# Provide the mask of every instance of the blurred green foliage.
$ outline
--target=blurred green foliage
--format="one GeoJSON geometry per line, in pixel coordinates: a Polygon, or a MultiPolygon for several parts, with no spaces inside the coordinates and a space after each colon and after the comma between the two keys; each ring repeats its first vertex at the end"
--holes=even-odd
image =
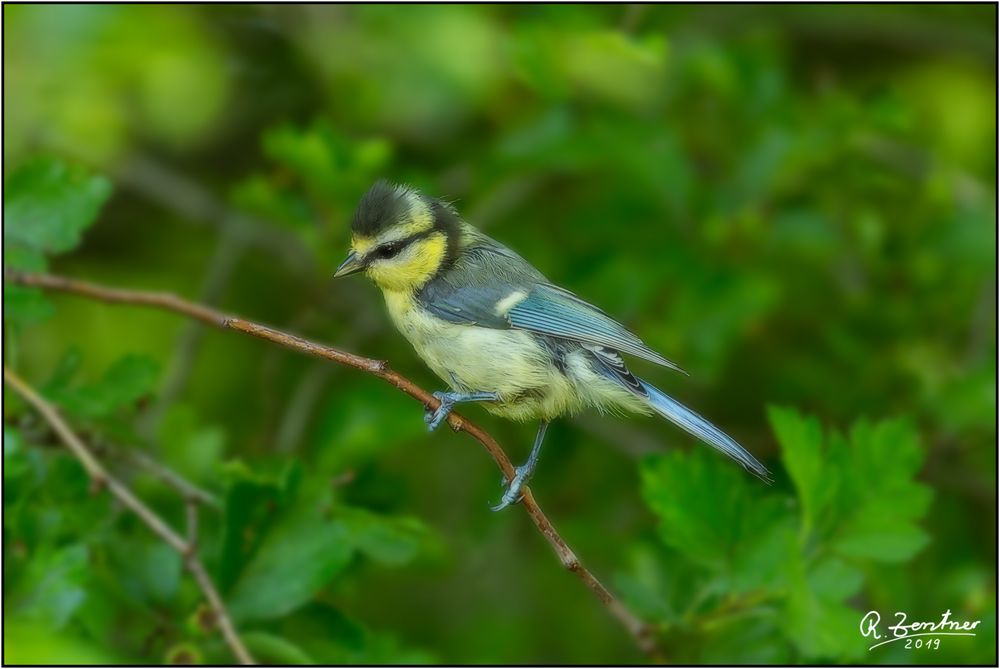
{"type": "Polygon", "coordinates": [[[860,661],[865,650],[860,644],[845,642],[856,638],[860,612],[845,601],[873,598],[877,586],[865,577],[880,564],[910,561],[927,543],[928,537],[915,523],[925,515],[932,497],[929,487],[912,480],[922,464],[923,452],[913,428],[902,421],[856,422],[847,438],[835,432],[825,436],[818,422],[786,409],[772,409],[770,419],[781,445],[782,460],[796,490],[797,504],[786,494],[762,494],[742,473],[706,453],[649,456],[641,468],[645,500],[659,520],[659,546],[644,546],[635,574],[622,578],[622,588],[651,619],[659,620],[675,634],[675,644],[696,650],[691,659],[718,664],[738,655],[746,663],[788,663],[803,657],[860,661]],[[665,547],[671,549],[676,569],[687,575],[682,581],[666,582],[656,566],[655,552],[665,547]],[[748,635],[744,628],[751,623],[756,631],[748,635]]]}
{"type": "MultiPolygon", "coordinates": [[[[570,544],[661,636],[671,662],[996,663],[996,7],[987,6],[226,6],[5,6],[4,266],[184,295],[377,358],[433,389],[440,386],[386,321],[377,291],[361,281],[328,281],[347,245],[349,216],[360,194],[379,176],[409,183],[454,202],[466,218],[513,247],[555,280],[603,307],[693,374],[689,380],[644,370],[770,463],[779,481],[768,489],[672,428],[650,419],[580,418],[555,425],[533,489],[570,544]],[[956,618],[983,620],[976,638],[947,638],[936,652],[888,645],[869,652],[857,624],[870,608],[932,621],[950,608],[956,618]]],[[[220,509],[201,512],[202,553],[254,655],[274,663],[542,663],[643,661],[638,651],[587,591],[561,569],[521,512],[488,513],[500,492],[495,469],[467,437],[424,433],[420,406],[374,379],[231,334],[203,331],[173,315],[4,285],[4,360],[52,400],[117,473],[178,528],[184,524],[182,500],[124,456],[138,448],[219,497],[220,509]]],[[[6,662],[226,662],[230,659],[178,557],[105,496],[91,494],[85,474],[32,412],[4,392],[4,650],[6,662]]],[[[531,433],[470,410],[520,460],[531,433]]]]}

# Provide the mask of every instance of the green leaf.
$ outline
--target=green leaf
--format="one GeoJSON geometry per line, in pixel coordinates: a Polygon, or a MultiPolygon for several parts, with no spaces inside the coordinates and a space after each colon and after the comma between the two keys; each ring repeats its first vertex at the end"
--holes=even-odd
{"type": "Polygon", "coordinates": [[[313,665],[317,663],[299,646],[284,638],[270,633],[257,631],[243,633],[242,638],[248,650],[257,662],[265,664],[288,665],[313,665]]]}
{"type": "Polygon", "coordinates": [[[335,136],[328,124],[318,121],[306,130],[289,125],[284,125],[267,130],[262,137],[263,150],[270,158],[292,168],[300,175],[314,182],[317,186],[334,185],[343,159],[335,136]]]}
{"type": "Polygon", "coordinates": [[[863,585],[864,577],[862,573],[839,558],[830,557],[821,561],[810,569],[806,577],[809,589],[818,597],[827,601],[841,602],[857,594],[863,585]]]}
{"type": "Polygon", "coordinates": [[[49,254],[61,253],[73,249],[78,245],[82,233],[96,218],[98,212],[110,195],[112,189],[109,181],[103,177],[91,175],[81,168],[70,167],[59,160],[44,158],[25,163],[4,181],[4,243],[49,254]]]}
{"type": "Polygon", "coordinates": [[[5,283],[3,287],[3,310],[4,318],[19,325],[28,325],[44,321],[54,313],[54,308],[50,301],[45,297],[41,289],[5,283]]]}
{"type": "MultiPolygon", "coordinates": [[[[60,446],[55,448],[29,448],[22,450],[31,474],[20,478],[10,489],[11,494],[22,493],[23,497],[9,499],[18,504],[4,518],[5,535],[24,543],[28,551],[30,565],[35,565],[41,557],[37,552],[95,535],[111,524],[115,517],[111,512],[111,501],[109,495],[94,495],[90,490],[90,480],[80,463],[65,449],[60,446]]],[[[9,500],[5,494],[5,505],[9,500]]]]}
{"type": "Polygon", "coordinates": [[[86,585],[88,578],[88,559],[87,548],[81,544],[72,544],[61,548],[47,549],[34,555],[22,582],[18,584],[19,602],[15,608],[22,614],[45,622],[55,628],[63,627],[83,602],[87,594],[86,585]]]}
{"type": "Polygon", "coordinates": [[[375,664],[410,665],[437,663],[434,657],[425,652],[403,646],[392,637],[375,633],[330,605],[319,603],[314,603],[302,609],[283,623],[284,635],[302,648],[320,664],[370,665],[375,664]]]}
{"type": "Polygon", "coordinates": [[[330,396],[324,404],[318,418],[314,443],[323,465],[332,470],[342,470],[370,462],[388,449],[398,448],[411,440],[424,438],[425,430],[419,419],[420,407],[414,407],[412,401],[400,394],[385,394],[383,388],[371,383],[359,384],[357,388],[347,396],[330,396]],[[398,416],[410,416],[411,420],[398,421],[398,416]]]}
{"type": "MultiPolygon", "coordinates": [[[[5,281],[3,288],[3,314],[5,319],[22,326],[43,321],[51,316],[55,310],[40,288],[33,288],[26,286],[19,286],[5,281]]],[[[47,267],[44,256],[38,251],[13,244],[4,244],[3,255],[3,267],[30,272],[44,272],[47,267]]]]}
{"type": "Polygon", "coordinates": [[[788,562],[788,586],[779,610],[777,620],[787,638],[804,656],[828,661],[857,655],[861,648],[857,627],[862,614],[842,604],[843,600],[854,594],[860,584],[861,575],[834,557],[810,566],[801,555],[788,562]]]}
{"type": "Polygon", "coordinates": [[[219,587],[224,590],[229,588],[259,545],[270,524],[278,514],[277,505],[280,493],[271,487],[245,482],[240,482],[231,486],[226,493],[225,504],[225,521],[222,540],[222,548],[219,571],[219,587]]]}
{"type": "Polygon", "coordinates": [[[792,649],[787,643],[783,643],[780,632],[773,617],[745,617],[741,616],[734,619],[727,624],[715,630],[710,642],[706,644],[702,653],[698,658],[698,664],[719,665],[731,665],[738,661],[741,665],[792,665],[792,649]]]}
{"type": "Polygon", "coordinates": [[[252,471],[241,461],[233,461],[226,464],[226,476],[228,480],[224,503],[224,523],[218,581],[219,588],[224,591],[228,590],[264,540],[270,528],[281,516],[283,509],[294,495],[298,474],[289,470],[277,477],[263,476],[252,471]]]}
{"type": "Polygon", "coordinates": [[[304,229],[308,228],[315,219],[316,214],[310,206],[308,201],[299,192],[289,192],[262,176],[253,176],[242,181],[233,188],[230,196],[234,204],[242,210],[256,214],[267,220],[289,226],[304,229]]]}
{"type": "Polygon", "coordinates": [[[121,537],[109,545],[110,561],[118,581],[127,592],[138,601],[154,605],[168,605],[174,601],[180,584],[183,567],[182,560],[175,550],[158,539],[142,539],[121,537]]]}
{"type": "MultiPolygon", "coordinates": [[[[149,395],[155,386],[159,372],[159,365],[153,360],[145,356],[129,355],[120,359],[107,370],[99,382],[75,387],[48,386],[47,393],[50,397],[68,411],[79,416],[90,418],[99,418],[108,416],[120,409],[133,406],[137,401],[149,395]]],[[[66,378],[63,372],[57,372],[56,378],[66,378]]]]}
{"type": "Polygon", "coordinates": [[[47,394],[54,391],[58,391],[69,386],[82,365],[83,359],[83,354],[79,347],[75,345],[71,345],[63,354],[60,358],[56,366],[45,385],[43,387],[43,391],[47,394]]]}
{"type": "Polygon", "coordinates": [[[760,589],[777,590],[787,586],[787,566],[790,561],[796,559],[799,549],[793,516],[782,511],[779,500],[768,499],[757,502],[763,506],[773,505],[774,510],[773,521],[766,524],[762,523],[759,530],[745,541],[745,546],[738,554],[735,567],[728,576],[730,583],[727,588],[734,592],[747,592],[760,589]]]}
{"type": "Polygon", "coordinates": [[[35,496],[45,481],[45,464],[41,449],[27,447],[20,431],[5,423],[3,430],[3,529],[4,544],[7,548],[4,555],[4,574],[7,578],[15,570],[30,566],[32,556],[28,545],[36,527],[37,519],[41,512],[35,496]]]}
{"type": "Polygon", "coordinates": [[[917,433],[907,421],[895,419],[873,424],[863,419],[852,425],[849,440],[837,435],[831,437],[829,458],[834,467],[840,468],[839,520],[832,538],[834,548],[842,555],[888,562],[900,562],[911,558],[927,544],[929,537],[916,523],[928,510],[932,497],[930,488],[914,480],[924,457],[917,433]]]}
{"type": "Polygon", "coordinates": [[[875,484],[880,488],[905,487],[910,485],[914,476],[919,472],[924,456],[919,437],[910,422],[902,419],[888,419],[874,424],[862,418],[854,423],[850,431],[850,462],[854,470],[855,489],[875,484]]]}
{"type": "Polygon", "coordinates": [[[700,450],[687,454],[677,451],[649,457],[643,461],[641,470],[643,496],[660,521],[660,536],[663,542],[698,564],[731,575],[737,575],[746,556],[760,550],[761,542],[776,541],[775,545],[764,551],[771,555],[764,560],[770,562],[782,553],[781,540],[770,534],[775,527],[787,521],[790,513],[777,497],[755,483],[738,467],[713,453],[700,450]]]}
{"type": "Polygon", "coordinates": [[[181,474],[193,480],[206,480],[215,474],[226,448],[227,436],[225,431],[221,426],[203,424],[194,410],[189,405],[175,405],[170,407],[160,422],[157,432],[157,440],[163,447],[163,453],[167,464],[181,474]]]}
{"type": "Polygon", "coordinates": [[[363,653],[368,632],[362,625],[336,608],[324,602],[314,602],[303,608],[287,619],[288,635],[298,643],[313,657],[321,663],[347,663],[348,658],[359,656],[363,653]]]}
{"type": "Polygon", "coordinates": [[[822,486],[823,468],[823,433],[819,422],[816,418],[803,416],[791,409],[776,407],[769,407],[768,414],[772,427],[782,448],[781,454],[783,462],[795,486],[802,503],[804,525],[808,531],[818,515],[819,495],[822,486]]]}
{"type": "MultiPolygon", "coordinates": [[[[33,473],[36,478],[40,478],[41,472],[37,471],[38,464],[31,451],[25,447],[20,431],[13,427],[5,424],[3,428],[3,479],[5,486],[17,484],[20,480],[31,477],[33,473]]],[[[13,501],[17,497],[12,489],[8,488],[4,499],[13,501]]]]}
{"type": "Polygon", "coordinates": [[[695,597],[694,593],[704,588],[705,572],[680,556],[644,542],[638,542],[629,547],[629,567],[627,572],[617,573],[614,578],[615,589],[633,610],[645,620],[671,624],[680,622],[682,614],[695,597]]]}
{"type": "Polygon", "coordinates": [[[44,272],[47,268],[47,263],[44,255],[37,250],[11,244],[9,247],[4,249],[4,263],[5,267],[29,272],[44,272]]]}
{"type": "Polygon", "coordinates": [[[403,564],[411,560],[420,552],[436,545],[435,536],[419,519],[407,517],[388,517],[359,508],[347,507],[338,507],[334,512],[335,518],[344,523],[355,546],[363,553],[374,560],[391,565],[403,564]]]}
{"type": "Polygon", "coordinates": [[[91,388],[91,392],[104,395],[104,403],[107,408],[116,408],[130,405],[149,394],[155,386],[159,371],[159,364],[149,357],[136,355],[128,355],[117,362],[106,372],[99,386],[91,388]]]}
{"type": "Polygon", "coordinates": [[[270,529],[251,561],[241,573],[228,598],[231,614],[238,620],[257,620],[281,617],[308,602],[347,565],[353,552],[353,548],[349,532],[343,523],[329,520],[317,508],[307,508],[283,518],[270,529]]]}
{"type": "Polygon", "coordinates": [[[913,480],[924,458],[917,433],[907,421],[896,419],[872,423],[861,419],[853,425],[848,439],[835,432],[825,436],[818,421],[789,409],[773,407],[768,411],[771,422],[782,448],[782,456],[802,503],[804,529],[816,528],[822,519],[821,538],[830,542],[842,556],[897,562],[909,559],[925,546],[929,539],[925,532],[912,522],[925,515],[931,500],[931,489],[913,480]]]}
{"type": "Polygon", "coordinates": [[[394,565],[409,561],[424,549],[435,544],[433,535],[416,519],[387,517],[360,509],[331,506],[329,485],[316,486],[320,479],[311,479],[301,486],[302,468],[294,464],[276,477],[255,473],[242,463],[232,463],[227,467],[230,481],[225,498],[225,520],[219,582],[227,597],[233,615],[240,620],[258,620],[280,617],[306,604],[345,567],[357,549],[378,561],[394,565]]]}
{"type": "MultiPolygon", "coordinates": [[[[8,458],[12,458],[18,454],[23,450],[23,442],[19,431],[13,427],[5,424],[3,427],[3,452],[5,469],[8,462],[8,458]]],[[[4,473],[7,474],[6,470],[4,473]]]]}
{"type": "Polygon", "coordinates": [[[781,620],[787,636],[804,656],[828,661],[858,657],[863,649],[859,641],[858,627],[862,614],[856,610],[837,602],[819,598],[802,582],[797,582],[790,591],[781,620]]]}
{"type": "Polygon", "coordinates": [[[663,455],[649,457],[641,464],[642,488],[644,499],[660,520],[660,535],[663,541],[696,562],[716,568],[724,568],[729,548],[736,540],[736,528],[741,512],[740,507],[744,502],[741,485],[734,472],[717,467],[715,463],[701,456],[674,451],[663,455]]]}
{"type": "Polygon", "coordinates": [[[6,615],[3,627],[3,659],[5,664],[22,665],[103,665],[122,664],[130,661],[128,657],[124,657],[109,647],[107,643],[95,641],[72,627],[57,630],[45,623],[12,614],[9,619],[6,615]]]}
{"type": "Polygon", "coordinates": [[[886,516],[868,516],[860,515],[843,529],[842,534],[834,543],[834,548],[842,555],[858,558],[867,558],[887,562],[903,562],[911,558],[924,548],[930,540],[926,532],[912,523],[886,516]]]}

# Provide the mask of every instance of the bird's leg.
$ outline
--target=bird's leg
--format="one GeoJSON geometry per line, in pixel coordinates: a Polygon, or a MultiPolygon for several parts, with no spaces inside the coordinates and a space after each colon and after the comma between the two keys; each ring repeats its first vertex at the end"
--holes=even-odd
{"type": "Polygon", "coordinates": [[[495,392],[472,392],[468,393],[447,391],[437,391],[432,394],[440,403],[439,407],[433,411],[429,410],[424,414],[424,420],[430,431],[435,430],[442,421],[446,419],[451,412],[455,404],[465,402],[496,401],[500,398],[495,392]]]}
{"type": "Polygon", "coordinates": [[[528,459],[524,465],[515,468],[515,475],[508,485],[500,503],[490,508],[495,512],[505,508],[520,501],[522,497],[521,490],[533,474],[539,458],[540,449],[549,423],[543,420],[539,425],[535,440],[528,459]]]}

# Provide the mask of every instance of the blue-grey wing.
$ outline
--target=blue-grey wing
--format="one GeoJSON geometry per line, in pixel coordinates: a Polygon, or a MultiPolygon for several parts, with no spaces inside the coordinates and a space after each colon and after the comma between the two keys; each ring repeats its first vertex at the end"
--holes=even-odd
{"type": "Polygon", "coordinates": [[[500,329],[515,328],[595,346],[603,346],[682,371],[678,366],[646,346],[639,338],[601,310],[567,291],[552,284],[539,272],[514,252],[482,235],[478,244],[466,250],[454,266],[427,284],[418,296],[422,305],[437,316],[450,322],[500,329]]]}
{"type": "Polygon", "coordinates": [[[598,308],[586,302],[570,292],[551,284],[542,284],[533,287],[526,297],[508,312],[507,317],[513,327],[561,338],[571,339],[587,344],[607,347],[620,352],[630,354],[681,371],[680,367],[648,347],[634,334],[598,308]]]}

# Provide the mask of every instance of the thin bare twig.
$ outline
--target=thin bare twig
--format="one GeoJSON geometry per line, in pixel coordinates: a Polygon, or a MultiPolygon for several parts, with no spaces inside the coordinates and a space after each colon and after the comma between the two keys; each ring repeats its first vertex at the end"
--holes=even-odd
{"type": "Polygon", "coordinates": [[[302,376],[287,402],[287,407],[275,433],[274,442],[274,449],[279,452],[289,452],[298,444],[314,408],[322,397],[324,389],[335,368],[317,361],[302,376]]]}
{"type": "MultiPolygon", "coordinates": [[[[148,435],[163,415],[182,393],[192,372],[205,328],[202,322],[188,320],[177,338],[161,390],[152,406],[148,408],[141,418],[141,430],[148,435]]],[[[203,281],[199,301],[208,305],[215,305],[220,299],[245,248],[245,243],[237,232],[237,223],[230,218],[223,221],[213,254],[208,264],[209,270],[203,281]]]]}
{"type": "MultiPolygon", "coordinates": [[[[105,456],[115,461],[129,461],[137,469],[144,470],[180,495],[183,500],[189,500],[216,510],[222,510],[222,504],[215,495],[195,485],[170,468],[147,455],[143,450],[134,447],[126,448],[111,443],[95,432],[78,431],[78,435],[88,442],[91,453],[97,457],[105,456]]],[[[51,425],[38,425],[41,432],[35,436],[41,440],[50,435],[51,425]]]]}
{"type": "MultiPolygon", "coordinates": [[[[439,402],[428,392],[390,368],[386,361],[367,358],[309,341],[300,337],[223,313],[169,294],[117,289],[53,275],[5,271],[5,280],[18,284],[73,293],[108,302],[151,306],[166,309],[191,317],[220,328],[239,331],[297,351],[328,360],[369,373],[389,383],[430,409],[438,408],[439,402]]],[[[552,547],[563,566],[581,580],[623,626],[642,651],[654,658],[661,657],[652,629],[625,607],[581,562],[537,504],[530,489],[523,489],[523,506],[539,531],[552,547]]],[[[482,429],[457,413],[451,413],[446,421],[454,430],[467,433],[482,445],[508,480],[514,475],[514,467],[497,441],[482,429]]]]}
{"type": "Polygon", "coordinates": [[[189,548],[193,551],[197,551],[198,531],[199,527],[198,522],[198,503],[194,500],[189,498],[185,500],[186,526],[186,535],[189,548]]]}
{"type": "MultiPolygon", "coordinates": [[[[130,489],[110,474],[66,423],[55,407],[42,397],[18,376],[5,366],[3,370],[4,381],[42,416],[76,458],[81,462],[95,489],[104,488],[125,507],[134,513],[156,535],[182,556],[187,568],[193,575],[213,612],[214,617],[227,644],[240,664],[251,665],[254,661],[239,636],[215,587],[197,554],[194,538],[197,528],[196,522],[188,527],[189,539],[185,540],[151,509],[132,493],[130,489]]],[[[188,505],[195,505],[194,499],[188,499],[188,505]]]]}
{"type": "Polygon", "coordinates": [[[147,471],[166,485],[178,492],[185,501],[192,501],[216,509],[221,509],[221,504],[216,496],[194,485],[169,468],[136,449],[130,449],[123,451],[126,457],[133,461],[137,466],[147,471]]]}

